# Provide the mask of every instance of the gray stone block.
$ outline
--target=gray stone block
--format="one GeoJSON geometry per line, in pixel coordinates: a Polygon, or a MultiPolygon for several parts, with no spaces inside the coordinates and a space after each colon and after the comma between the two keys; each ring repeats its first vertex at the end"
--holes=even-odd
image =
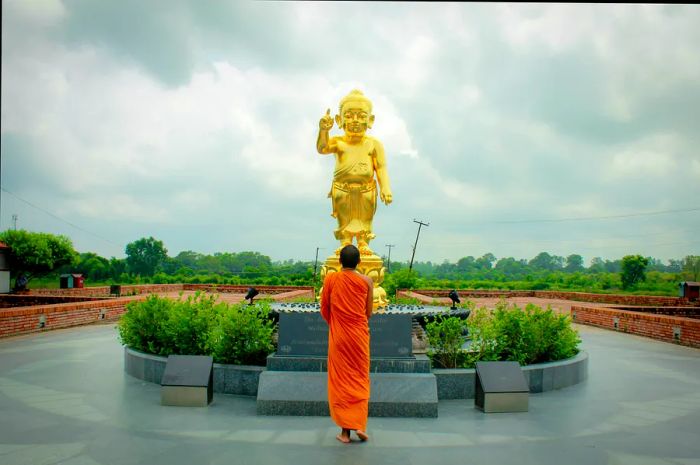
{"type": "Polygon", "coordinates": [[[542,369],[542,392],[550,391],[554,389],[554,373],[553,369],[549,368],[550,369],[542,369]]]}
{"type": "Polygon", "coordinates": [[[231,394],[253,396],[257,395],[259,378],[260,374],[266,370],[262,367],[227,365],[222,365],[224,381],[224,388],[223,392],[231,394]]]}
{"type": "MultiPolygon", "coordinates": [[[[328,415],[327,392],[327,373],[314,372],[266,371],[260,375],[257,399],[257,412],[261,415],[328,415]]],[[[369,376],[371,381],[369,409],[370,416],[409,417],[437,417],[437,388],[435,376],[427,373],[410,374],[398,373],[374,373],[369,376]]]]}
{"type": "Polygon", "coordinates": [[[214,392],[219,393],[224,392],[225,388],[224,377],[225,379],[225,370],[221,365],[215,364],[214,367],[214,373],[213,377],[214,385],[214,392]]]}
{"type": "Polygon", "coordinates": [[[471,369],[437,369],[432,371],[436,377],[437,382],[438,396],[439,400],[454,399],[469,399],[474,398],[475,380],[475,370],[471,369]]]}
{"type": "Polygon", "coordinates": [[[124,355],[125,370],[129,375],[139,379],[144,379],[144,359],[141,357],[135,356],[130,350],[126,349],[124,355]]]}
{"type": "Polygon", "coordinates": [[[543,369],[533,369],[531,370],[525,370],[524,372],[528,381],[529,388],[531,393],[539,393],[543,392],[543,369]]]}
{"type": "MultiPolygon", "coordinates": [[[[431,367],[429,358],[423,354],[419,354],[415,356],[398,358],[372,358],[370,361],[370,372],[375,373],[431,373],[431,367]]],[[[294,371],[317,372],[327,372],[327,358],[324,356],[289,356],[279,355],[275,353],[267,357],[267,369],[271,371],[294,371]]]]}

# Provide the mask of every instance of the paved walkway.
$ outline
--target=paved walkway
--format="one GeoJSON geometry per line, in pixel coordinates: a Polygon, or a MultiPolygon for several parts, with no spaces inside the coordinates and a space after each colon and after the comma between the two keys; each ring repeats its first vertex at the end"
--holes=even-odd
{"type": "Polygon", "coordinates": [[[700,350],[588,327],[578,327],[590,357],[588,381],[559,391],[530,395],[530,412],[513,414],[484,414],[474,408],[473,401],[440,401],[438,419],[369,418],[370,442],[342,445],[335,440],[336,426],[326,417],[258,417],[254,399],[218,394],[208,408],[162,407],[159,386],[128,377],[123,371],[123,352],[112,325],[99,325],[0,340],[0,465],[184,464],[189,465],[220,464],[349,465],[377,464],[426,465],[459,464],[569,465],[573,464],[700,465],[700,350]]]}

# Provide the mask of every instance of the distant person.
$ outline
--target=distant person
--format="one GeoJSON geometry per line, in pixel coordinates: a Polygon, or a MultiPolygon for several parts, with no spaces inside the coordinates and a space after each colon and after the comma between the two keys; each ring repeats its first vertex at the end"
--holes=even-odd
{"type": "Polygon", "coordinates": [[[340,442],[351,443],[350,434],[353,430],[361,441],[367,441],[366,427],[370,394],[370,381],[369,372],[370,360],[369,319],[372,313],[373,295],[373,284],[370,278],[357,272],[356,268],[360,261],[360,251],[353,245],[347,245],[341,249],[339,256],[342,267],[341,271],[327,275],[324,282],[321,298],[321,313],[329,326],[328,365],[328,396],[331,419],[342,429],[336,437],[340,442]]]}

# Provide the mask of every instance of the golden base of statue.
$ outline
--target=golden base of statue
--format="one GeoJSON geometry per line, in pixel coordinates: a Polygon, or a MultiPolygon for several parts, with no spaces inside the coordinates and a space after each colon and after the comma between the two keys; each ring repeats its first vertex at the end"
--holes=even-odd
{"type": "MultiPolygon", "coordinates": [[[[388,304],[386,291],[381,286],[384,279],[385,271],[383,264],[383,260],[375,254],[369,255],[362,255],[361,260],[356,269],[358,272],[371,278],[374,285],[374,303],[373,308],[375,313],[382,313],[388,304]]],[[[334,254],[327,258],[321,267],[320,274],[322,282],[328,274],[341,271],[342,267],[339,260],[339,256],[334,254]]],[[[319,293],[319,299],[322,290],[319,293]]]]}

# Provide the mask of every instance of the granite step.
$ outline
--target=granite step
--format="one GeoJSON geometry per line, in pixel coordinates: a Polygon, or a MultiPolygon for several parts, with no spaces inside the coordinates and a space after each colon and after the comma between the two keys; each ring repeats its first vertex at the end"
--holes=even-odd
{"type": "MultiPolygon", "coordinates": [[[[327,372],[277,371],[265,371],[260,375],[256,406],[258,415],[315,416],[329,416],[327,397],[327,372]]],[[[370,388],[369,417],[438,417],[437,385],[435,376],[431,373],[370,373],[370,388]]]]}
{"type": "MultiPolygon", "coordinates": [[[[394,358],[390,357],[374,357],[370,359],[370,373],[431,373],[431,367],[430,359],[425,354],[417,354],[414,356],[394,358]]],[[[267,357],[267,361],[266,366],[268,371],[284,371],[327,372],[327,358],[324,356],[287,356],[274,353],[267,357]]]]}

